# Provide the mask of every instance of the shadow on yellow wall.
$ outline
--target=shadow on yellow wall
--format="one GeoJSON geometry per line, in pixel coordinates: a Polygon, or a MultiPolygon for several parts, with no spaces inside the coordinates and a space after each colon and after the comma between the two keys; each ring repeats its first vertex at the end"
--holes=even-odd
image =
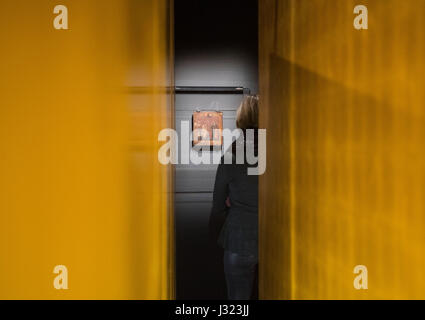
{"type": "Polygon", "coordinates": [[[357,31],[353,26],[355,1],[309,0],[260,1],[260,64],[261,126],[268,129],[267,173],[260,179],[260,283],[261,299],[423,299],[425,286],[424,276],[425,260],[425,203],[424,128],[425,45],[423,34],[425,23],[425,2],[418,0],[396,1],[371,0],[361,2],[369,9],[369,30],[357,31]],[[355,265],[365,265],[368,270],[368,290],[356,290],[353,285],[355,265]]]}

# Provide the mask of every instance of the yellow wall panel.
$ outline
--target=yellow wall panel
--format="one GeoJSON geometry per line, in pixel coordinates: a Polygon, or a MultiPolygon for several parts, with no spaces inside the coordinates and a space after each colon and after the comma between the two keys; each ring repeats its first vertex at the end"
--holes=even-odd
{"type": "Polygon", "coordinates": [[[0,299],[165,299],[173,297],[172,238],[169,229],[172,224],[170,200],[171,176],[170,168],[159,166],[157,159],[157,132],[169,123],[172,111],[171,96],[158,88],[171,85],[170,60],[170,1],[95,0],[51,1],[13,0],[0,3],[0,279],[0,299]],[[53,26],[53,8],[58,4],[67,5],[69,17],[69,30],[56,30],[53,26]],[[56,290],[53,286],[53,268],[57,265],[66,265],[69,273],[69,290],[56,290]],[[150,95],[142,101],[135,99],[128,87],[133,86],[136,78],[144,78],[143,86],[149,87],[150,95]]]}
{"type": "Polygon", "coordinates": [[[349,0],[260,0],[260,64],[261,126],[268,129],[267,172],[260,179],[260,298],[297,299],[424,299],[425,239],[425,167],[424,163],[425,111],[425,44],[423,33],[425,26],[425,2],[420,0],[365,0],[360,3],[367,6],[369,14],[369,30],[355,30],[353,9],[360,2],[349,0]],[[368,269],[368,290],[356,290],[353,285],[355,265],[365,265],[368,269]]]}

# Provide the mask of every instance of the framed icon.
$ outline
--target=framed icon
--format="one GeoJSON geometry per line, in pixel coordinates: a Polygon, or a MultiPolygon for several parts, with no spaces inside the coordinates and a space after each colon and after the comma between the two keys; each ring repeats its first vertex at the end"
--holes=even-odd
{"type": "Polygon", "coordinates": [[[207,146],[214,147],[219,146],[221,147],[223,143],[222,135],[223,125],[223,113],[216,111],[198,111],[193,113],[192,121],[193,135],[193,146],[207,146]]]}

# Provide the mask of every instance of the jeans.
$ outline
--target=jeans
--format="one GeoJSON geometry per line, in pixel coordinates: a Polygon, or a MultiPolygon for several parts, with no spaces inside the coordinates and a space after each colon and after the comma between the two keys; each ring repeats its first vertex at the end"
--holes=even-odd
{"type": "Polygon", "coordinates": [[[258,258],[254,255],[243,255],[225,250],[224,253],[224,270],[226,279],[228,298],[230,300],[248,300],[251,298],[253,285],[255,277],[256,266],[258,263],[258,258]]]}

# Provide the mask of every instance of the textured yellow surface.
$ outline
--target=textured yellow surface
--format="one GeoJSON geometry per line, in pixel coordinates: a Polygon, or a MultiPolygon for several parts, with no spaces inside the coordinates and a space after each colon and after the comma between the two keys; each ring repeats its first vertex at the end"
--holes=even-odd
{"type": "Polygon", "coordinates": [[[369,30],[358,31],[353,28],[353,10],[358,1],[345,0],[261,0],[260,5],[260,65],[261,127],[268,128],[267,171],[260,181],[260,294],[262,299],[390,299],[425,298],[425,150],[424,146],[425,136],[425,2],[421,0],[377,0],[361,1],[369,10],[369,30]],[[357,265],[365,265],[369,272],[368,290],[355,290],[353,269],[357,265]]]}
{"type": "Polygon", "coordinates": [[[173,264],[171,240],[171,171],[157,162],[157,132],[171,123],[171,97],[161,88],[171,85],[170,60],[170,20],[168,0],[116,0],[100,1],[88,0],[58,1],[11,0],[0,3],[0,299],[165,299],[173,297],[173,264]],[[69,12],[69,30],[54,30],[53,25],[53,8],[58,4],[67,5],[69,12]],[[56,290],[53,286],[53,267],[61,264],[67,266],[69,274],[69,290],[56,290]],[[134,93],[130,87],[142,85],[148,93],[134,93]]]}

